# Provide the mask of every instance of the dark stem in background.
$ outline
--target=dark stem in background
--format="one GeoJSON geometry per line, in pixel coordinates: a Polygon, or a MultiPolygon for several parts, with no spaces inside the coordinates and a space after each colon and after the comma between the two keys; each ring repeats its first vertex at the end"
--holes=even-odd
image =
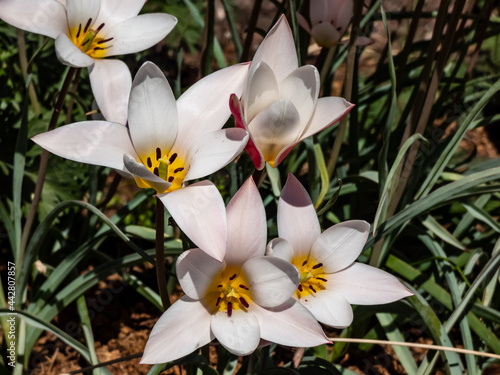
{"type": "Polygon", "coordinates": [[[158,197],[156,197],[156,243],[155,250],[156,248],[156,265],[158,288],[162,303],[165,310],[171,306],[167,288],[167,284],[165,272],[164,238],[164,207],[162,203],[158,197]]]}
{"type": "MultiPolygon", "coordinates": [[[[26,222],[24,226],[21,241],[21,249],[25,248],[28,241],[41,196],[42,191],[45,179],[49,155],[49,152],[44,149],[42,152],[38,174],[32,203],[29,210],[26,222]]],[[[58,95],[56,103],[54,107],[51,119],[49,124],[48,131],[52,130],[55,128],[71,82],[76,73],[81,68],[75,68],[71,67],[68,71],[62,87],[58,95]]]]}
{"type": "Polygon", "coordinates": [[[256,169],[253,174],[252,176],[255,183],[258,188],[261,186],[263,181],[265,177],[265,175],[263,175],[264,169],[260,170],[258,170],[256,169]]]}
{"type": "Polygon", "coordinates": [[[249,23],[249,24],[242,54],[241,55],[240,62],[248,61],[250,49],[252,44],[254,34],[260,11],[262,4],[262,0],[255,0],[254,5],[249,23]]]}

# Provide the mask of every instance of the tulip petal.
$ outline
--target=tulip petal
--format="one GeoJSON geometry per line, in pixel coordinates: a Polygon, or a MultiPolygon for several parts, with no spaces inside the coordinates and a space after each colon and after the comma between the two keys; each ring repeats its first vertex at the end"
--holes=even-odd
{"type": "Polygon", "coordinates": [[[340,28],[339,32],[341,36],[345,31],[350,22],[353,15],[353,8],[354,4],[352,0],[334,0],[331,5],[332,10],[331,11],[333,18],[334,23],[337,28],[340,28]]]}
{"type": "Polygon", "coordinates": [[[274,74],[269,65],[262,61],[255,66],[252,65],[252,69],[250,70],[242,100],[245,111],[245,119],[246,123],[250,123],[253,118],[260,112],[280,98],[280,92],[278,87],[278,83],[274,74]]]}
{"type": "Polygon", "coordinates": [[[294,250],[288,241],[282,238],[276,238],[269,242],[266,248],[266,256],[272,256],[280,258],[290,263],[292,263],[293,258],[295,257],[294,250]]]}
{"type": "Polygon", "coordinates": [[[194,249],[183,252],[179,257],[176,264],[176,271],[177,277],[184,293],[190,297],[197,300],[203,298],[214,279],[225,267],[225,262],[219,262],[199,249],[194,249]]]}
{"type": "Polygon", "coordinates": [[[172,15],[161,13],[155,13],[151,14],[145,14],[130,18],[111,27],[106,34],[113,37],[112,45],[106,50],[106,56],[110,56],[135,53],[142,51],[151,47],[164,39],[166,35],[170,32],[177,23],[177,19],[172,15]]]}
{"type": "Polygon", "coordinates": [[[132,78],[129,70],[126,64],[119,60],[108,60],[100,59],[95,61],[95,64],[89,69],[90,79],[93,93],[100,110],[104,116],[106,120],[119,123],[124,125],[127,123],[128,111],[128,101],[132,84],[132,78]]]}
{"type": "Polygon", "coordinates": [[[162,156],[169,152],[175,141],[178,126],[177,117],[177,109],[174,95],[164,75],[156,65],[150,62],[146,62],[141,67],[134,78],[130,95],[128,110],[129,129],[131,138],[137,153],[145,163],[146,158],[155,152],[156,148],[160,148],[162,156]]]}
{"type": "Polygon", "coordinates": [[[342,35],[336,28],[335,26],[328,22],[322,22],[312,27],[311,34],[316,42],[319,46],[329,48],[333,46],[339,42],[342,35]]]}
{"type": "Polygon", "coordinates": [[[155,325],[148,340],[140,363],[145,364],[165,363],[185,356],[197,349],[209,343],[214,337],[210,329],[211,314],[205,308],[201,302],[193,300],[186,296],[184,296],[177,301],[166,311],[162,315],[155,325]]]}
{"type": "Polygon", "coordinates": [[[147,168],[141,163],[137,162],[136,158],[135,158],[128,154],[123,154],[123,162],[127,171],[133,175],[139,187],[151,187],[158,192],[163,192],[167,190],[172,184],[162,179],[154,174],[147,168]],[[144,186],[144,182],[139,181],[136,179],[141,179],[146,181],[149,186],[144,186]]]}
{"type": "Polygon", "coordinates": [[[227,246],[228,250],[225,260],[230,265],[240,265],[250,258],[257,256],[263,256],[265,252],[267,232],[266,218],[263,203],[257,188],[252,178],[249,178],[236,193],[229,203],[226,210],[227,220],[227,246]]]}
{"type": "Polygon", "coordinates": [[[300,137],[300,140],[302,140],[327,128],[337,122],[351,110],[354,106],[354,105],[339,97],[327,97],[318,99],[314,113],[311,118],[307,127],[304,132],[300,137]]]}
{"type": "Polygon", "coordinates": [[[271,342],[286,346],[299,347],[312,347],[330,342],[325,335],[321,327],[308,309],[292,298],[291,298],[283,304],[274,308],[263,308],[257,305],[252,305],[252,311],[258,319],[262,338],[271,342]]]}
{"type": "Polygon", "coordinates": [[[329,4],[332,0],[315,0],[310,2],[310,17],[311,23],[313,27],[321,22],[329,22],[328,18],[332,15],[331,14],[329,4]]]}
{"type": "Polygon", "coordinates": [[[283,15],[268,33],[267,35],[258,48],[252,61],[251,69],[262,61],[266,62],[274,73],[276,78],[277,82],[281,81],[293,71],[298,68],[298,62],[295,45],[291,30],[285,16],[283,15]]]}
{"type": "Polygon", "coordinates": [[[384,271],[374,267],[360,263],[355,263],[341,271],[328,275],[328,284],[327,288],[334,290],[344,296],[350,304],[365,305],[372,305],[390,303],[405,297],[413,295],[396,277],[384,271]]]}
{"type": "Polygon", "coordinates": [[[233,310],[231,316],[228,316],[226,311],[220,311],[213,315],[211,321],[211,328],[214,335],[218,340],[222,346],[232,353],[238,356],[242,356],[250,354],[257,348],[260,341],[260,330],[257,318],[251,313],[240,310],[233,310]]]}
{"type": "Polygon", "coordinates": [[[333,226],[329,228],[319,236],[312,246],[311,255],[317,262],[323,263],[325,272],[330,273],[339,271],[351,265],[357,258],[361,252],[365,244],[369,234],[370,225],[366,222],[361,220],[350,220],[333,226]]]}
{"type": "Polygon", "coordinates": [[[47,36],[55,39],[58,35],[68,33],[68,25],[65,7],[58,1],[54,0],[2,0],[0,3],[0,18],[7,23],[23,30],[47,36]]]}
{"type": "Polygon", "coordinates": [[[311,33],[311,29],[308,22],[307,21],[303,15],[297,12],[296,14],[297,20],[300,26],[306,30],[310,35],[311,33]]]}
{"type": "Polygon", "coordinates": [[[123,154],[128,153],[135,156],[135,151],[130,141],[127,130],[123,125],[104,121],[85,121],[64,126],[48,132],[39,134],[31,139],[36,143],[52,153],[70,160],[88,164],[104,166],[123,171],[127,171],[124,166],[123,159],[123,154]]]}
{"type": "Polygon", "coordinates": [[[353,319],[353,312],[349,303],[342,294],[329,290],[323,290],[313,295],[309,295],[300,299],[300,303],[304,305],[314,316],[319,322],[332,327],[339,328],[344,328],[350,325],[353,319]]]}
{"type": "Polygon", "coordinates": [[[55,43],[56,55],[60,62],[68,66],[80,68],[85,67],[89,67],[93,65],[95,61],[94,59],[81,51],[69,38],[66,34],[61,34],[55,38],[55,43]]]}
{"type": "Polygon", "coordinates": [[[288,145],[297,140],[302,130],[300,115],[292,103],[289,99],[281,99],[276,101],[258,114],[248,125],[249,131],[252,135],[255,143],[263,155],[265,160],[273,166],[275,160],[279,153],[288,145]]]}
{"type": "Polygon", "coordinates": [[[320,85],[319,78],[319,74],[316,68],[311,65],[306,65],[295,70],[282,81],[280,82],[279,86],[280,96],[291,100],[300,115],[301,123],[305,126],[309,121],[315,109],[316,103],[318,99],[320,85]]]}
{"type": "Polygon", "coordinates": [[[230,115],[230,109],[227,102],[231,95],[241,96],[248,71],[248,64],[238,64],[217,71],[205,77],[197,82],[181,95],[177,101],[177,105],[179,116],[179,130],[175,146],[175,149],[186,149],[193,143],[194,137],[200,137],[208,133],[221,129],[227,121],[230,115]]]}
{"type": "Polygon", "coordinates": [[[106,27],[111,27],[124,20],[130,18],[137,16],[142,8],[146,0],[106,0],[102,1],[99,15],[98,20],[95,22],[100,25],[102,22],[106,22],[106,27]]]}
{"type": "Polygon", "coordinates": [[[287,301],[294,293],[300,280],[300,276],[298,270],[288,262],[280,258],[265,256],[260,257],[255,257],[248,260],[243,264],[242,269],[249,281],[251,291],[253,300],[262,307],[275,307],[280,305],[287,301]]]}
{"type": "Polygon", "coordinates": [[[68,24],[71,32],[77,33],[79,29],[83,30],[87,27],[90,29],[92,29],[98,16],[101,4],[101,0],[66,0],[66,4],[68,24]]]}
{"type": "Polygon", "coordinates": [[[248,135],[245,130],[237,128],[223,129],[206,134],[202,137],[197,139],[190,149],[186,160],[189,165],[189,169],[183,181],[187,181],[207,176],[219,170],[231,162],[238,155],[243,151],[248,139],[248,135]]]}
{"type": "MultiPolygon", "coordinates": [[[[245,148],[246,151],[253,162],[257,170],[261,170],[265,167],[265,162],[262,153],[258,149],[255,144],[251,133],[247,133],[249,134],[247,145],[245,148]]],[[[241,105],[236,95],[232,94],[229,102],[231,111],[235,119],[235,126],[242,129],[248,131],[247,126],[243,118],[241,105]]]]}
{"type": "Polygon", "coordinates": [[[316,240],[321,235],[321,230],[316,212],[308,193],[305,189],[293,174],[289,173],[287,181],[283,189],[278,205],[277,224],[278,222],[278,233],[281,238],[286,239],[294,250],[296,257],[307,256],[316,240]]]}
{"type": "Polygon", "coordinates": [[[223,199],[214,184],[208,181],[202,181],[160,196],[158,196],[167,209],[174,218],[177,224],[184,233],[202,250],[209,255],[219,261],[223,260],[226,253],[227,227],[225,209],[223,199]]]}

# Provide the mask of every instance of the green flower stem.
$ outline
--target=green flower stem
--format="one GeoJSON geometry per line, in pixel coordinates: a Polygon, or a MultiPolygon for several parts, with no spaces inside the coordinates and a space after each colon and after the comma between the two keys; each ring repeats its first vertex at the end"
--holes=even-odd
{"type": "MultiPolygon", "coordinates": [[[[24,37],[24,31],[20,29],[17,29],[17,38],[19,53],[19,58],[22,72],[25,80],[27,80],[28,64],[26,49],[26,45],[24,37]]],[[[35,115],[38,116],[41,112],[40,106],[33,83],[34,82],[30,82],[28,90],[30,101],[32,105],[35,115]]]]}
{"type": "Polygon", "coordinates": [[[167,286],[165,271],[164,239],[164,208],[162,203],[158,197],[156,197],[156,263],[157,279],[159,292],[162,302],[163,308],[166,310],[171,305],[168,293],[167,286]]]}
{"type": "MultiPolygon", "coordinates": [[[[44,149],[42,152],[40,164],[32,203],[29,210],[26,222],[24,226],[21,241],[21,254],[23,253],[29,238],[34,219],[36,214],[44,184],[49,155],[49,152],[44,149]]],[[[53,111],[51,119],[49,124],[48,131],[53,130],[56,126],[71,82],[76,73],[81,68],[75,68],[71,67],[68,71],[62,87],[60,91],[55,105],[53,111]]]]}

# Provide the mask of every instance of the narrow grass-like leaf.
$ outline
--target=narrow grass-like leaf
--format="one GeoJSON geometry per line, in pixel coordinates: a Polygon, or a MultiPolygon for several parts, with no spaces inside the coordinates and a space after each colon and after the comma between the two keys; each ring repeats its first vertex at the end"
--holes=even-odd
{"type": "Polygon", "coordinates": [[[342,181],[343,180],[339,179],[337,181],[339,185],[338,189],[337,189],[333,195],[328,201],[323,208],[320,209],[317,214],[318,216],[322,215],[326,212],[334,205],[338,198],[342,189],[342,181]]]}
{"type": "Polygon", "coordinates": [[[163,312],[164,310],[159,294],[155,292],[147,286],[140,280],[134,275],[127,273],[123,273],[124,281],[128,283],[138,293],[144,297],[155,306],[158,310],[163,312]]]}
{"type": "Polygon", "coordinates": [[[315,204],[316,210],[320,206],[324,199],[329,189],[329,177],[321,146],[319,143],[315,143],[313,147],[314,147],[315,154],[321,181],[321,186],[319,194],[315,204]]]}
{"type": "Polygon", "coordinates": [[[423,225],[438,237],[447,243],[461,250],[466,250],[466,247],[435,219],[432,215],[428,215],[422,222],[423,225]]]}
{"type": "Polygon", "coordinates": [[[487,212],[483,209],[478,207],[477,206],[472,204],[462,203],[462,205],[466,208],[467,212],[471,214],[473,217],[491,227],[495,232],[500,233],[500,226],[494,218],[487,212]]]}
{"type": "MultiPolygon", "coordinates": [[[[404,342],[405,339],[400,330],[396,326],[394,317],[390,314],[386,313],[377,313],[376,315],[386,335],[388,340],[393,341],[404,342]]],[[[408,347],[398,346],[392,346],[401,364],[404,368],[407,374],[412,374],[416,372],[417,366],[410,351],[408,347]]]]}

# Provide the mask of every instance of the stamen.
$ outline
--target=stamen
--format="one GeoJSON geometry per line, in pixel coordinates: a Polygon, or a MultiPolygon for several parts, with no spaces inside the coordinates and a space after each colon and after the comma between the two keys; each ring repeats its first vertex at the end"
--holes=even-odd
{"type": "Polygon", "coordinates": [[[319,263],[315,265],[311,268],[313,269],[317,269],[323,266],[323,263],[319,263]]]}
{"type": "Polygon", "coordinates": [[[227,308],[228,316],[230,317],[232,314],[232,302],[228,302],[227,308]]]}
{"type": "Polygon", "coordinates": [[[156,160],[159,160],[161,157],[161,150],[158,146],[158,148],[156,148],[156,160]]]}
{"type": "Polygon", "coordinates": [[[300,292],[303,292],[303,289],[302,284],[299,284],[298,287],[297,287],[300,292]]]}
{"type": "Polygon", "coordinates": [[[159,171],[157,167],[156,168],[155,166],[154,171],[153,173],[159,177],[159,171]]]}
{"type": "Polygon", "coordinates": [[[316,292],[315,288],[311,285],[309,285],[309,287],[315,294],[316,292]]]}
{"type": "Polygon", "coordinates": [[[94,47],[93,50],[103,50],[106,48],[98,47],[94,47]]]}
{"type": "Polygon", "coordinates": [[[174,153],[174,155],[173,153],[169,159],[169,162],[172,163],[174,162],[177,156],[177,153],[174,153]]]}
{"type": "Polygon", "coordinates": [[[338,27],[337,30],[340,31],[342,30],[342,27],[338,27]]]}
{"type": "Polygon", "coordinates": [[[319,277],[317,277],[315,278],[321,281],[326,282],[327,282],[327,279],[319,277]]]}
{"type": "Polygon", "coordinates": [[[106,25],[103,23],[96,29],[95,34],[96,35],[98,34],[101,29],[102,31],[102,28],[106,25]]]}
{"type": "Polygon", "coordinates": [[[221,300],[221,297],[218,297],[216,304],[216,306],[218,306],[221,300]]]}
{"type": "Polygon", "coordinates": [[[86,39],[81,45],[81,47],[84,47],[89,41],[90,43],[90,39],[86,39]]]}
{"type": "Polygon", "coordinates": [[[168,182],[172,183],[174,181],[174,177],[173,176],[169,176],[168,178],[168,182]]]}
{"type": "Polygon", "coordinates": [[[78,39],[80,35],[82,25],[80,23],[79,25],[79,29],[77,33],[76,38],[78,39]]]}
{"type": "Polygon", "coordinates": [[[302,266],[305,266],[307,264],[308,260],[305,260],[302,264],[302,266]]]}
{"type": "Polygon", "coordinates": [[[148,157],[147,160],[147,165],[150,169],[152,166],[152,162],[150,157],[148,157]]]}
{"type": "Polygon", "coordinates": [[[184,170],[184,167],[181,167],[176,169],[175,168],[174,173],[176,173],[180,172],[184,170]]]}
{"type": "Polygon", "coordinates": [[[237,274],[232,275],[229,279],[230,280],[232,281],[233,280],[237,277],[237,274]]]}
{"type": "Polygon", "coordinates": [[[248,302],[242,297],[239,298],[239,299],[241,303],[242,303],[244,307],[248,308],[249,306],[248,302]]]}
{"type": "Polygon", "coordinates": [[[222,286],[220,283],[217,287],[217,288],[221,288],[222,286]]]}
{"type": "Polygon", "coordinates": [[[97,44],[102,44],[110,41],[114,39],[113,37],[110,38],[98,41],[97,44]]]}
{"type": "Polygon", "coordinates": [[[84,33],[87,33],[88,30],[92,21],[92,17],[91,19],[90,17],[84,29],[84,33]]]}
{"type": "Polygon", "coordinates": [[[240,284],[239,287],[245,290],[249,290],[249,288],[244,285],[240,284]]]}

